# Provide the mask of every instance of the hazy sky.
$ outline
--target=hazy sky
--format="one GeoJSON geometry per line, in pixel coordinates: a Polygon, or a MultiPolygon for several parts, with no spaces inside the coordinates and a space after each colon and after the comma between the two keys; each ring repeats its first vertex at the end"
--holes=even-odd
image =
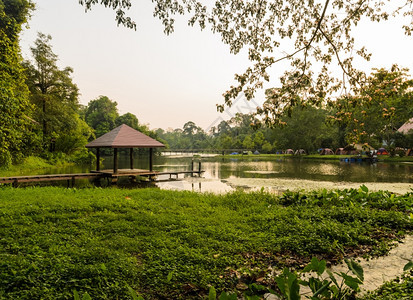
{"type": "MultiPolygon", "coordinates": [[[[245,53],[235,56],[230,54],[227,46],[220,41],[220,37],[207,30],[201,32],[197,27],[193,28],[186,26],[186,19],[178,17],[175,32],[167,37],[159,20],[152,17],[153,5],[150,1],[133,1],[134,8],[128,13],[137,23],[137,31],[116,26],[114,12],[98,5],[87,14],[77,0],[35,0],[37,7],[29,23],[30,28],[24,31],[21,40],[23,57],[30,58],[30,48],[33,44],[38,32],[51,35],[54,52],[59,56],[59,67],[71,66],[74,70],[73,77],[81,92],[80,103],[85,104],[103,94],[117,102],[120,114],[130,112],[136,115],[141,123],[149,124],[150,128],[181,128],[185,122],[191,120],[205,129],[217,123],[222,119],[227,119],[238,111],[247,112],[264,101],[264,91],[259,91],[253,103],[247,103],[244,99],[240,99],[235,106],[222,115],[216,111],[216,105],[223,102],[222,94],[234,83],[234,74],[243,72],[249,63],[245,53]]],[[[389,68],[394,62],[413,71],[413,38],[404,36],[400,23],[393,21],[380,24],[365,24],[356,30],[359,43],[366,45],[373,55],[369,63],[361,62],[361,68],[367,71],[375,67],[389,68]]],[[[271,81],[265,87],[275,86],[286,65],[278,64],[271,71],[271,81]]],[[[281,52],[275,54],[282,56],[281,52]]]]}

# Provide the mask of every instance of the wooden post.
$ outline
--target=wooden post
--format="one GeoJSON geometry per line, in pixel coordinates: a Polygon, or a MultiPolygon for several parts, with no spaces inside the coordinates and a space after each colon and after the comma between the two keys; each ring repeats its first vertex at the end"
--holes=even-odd
{"type": "Polygon", "coordinates": [[[130,169],[132,169],[133,171],[134,167],[134,163],[133,152],[133,148],[130,148],[130,169]]]}
{"type": "Polygon", "coordinates": [[[149,148],[149,171],[151,171],[152,173],[153,169],[153,148],[149,148]]]}
{"type": "Polygon", "coordinates": [[[113,173],[116,174],[117,174],[118,170],[118,149],[116,148],[114,148],[114,156],[113,169],[113,173]]]}
{"type": "Polygon", "coordinates": [[[199,160],[198,168],[199,176],[200,178],[201,174],[201,160],[199,160]]]}
{"type": "Polygon", "coordinates": [[[96,171],[100,171],[100,148],[96,148],[96,171]]]}
{"type": "Polygon", "coordinates": [[[192,170],[191,176],[193,176],[194,166],[194,160],[192,157],[191,166],[191,172],[192,170]]]}

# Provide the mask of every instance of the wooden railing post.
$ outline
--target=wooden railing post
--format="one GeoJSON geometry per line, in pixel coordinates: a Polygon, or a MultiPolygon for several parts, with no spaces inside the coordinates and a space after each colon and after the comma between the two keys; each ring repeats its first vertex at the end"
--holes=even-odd
{"type": "Polygon", "coordinates": [[[100,171],[100,148],[96,148],[96,171],[100,171]]]}
{"type": "Polygon", "coordinates": [[[133,152],[133,148],[130,148],[130,169],[132,169],[133,171],[134,167],[134,163],[133,152]]]}
{"type": "Polygon", "coordinates": [[[113,171],[114,174],[117,174],[118,170],[118,149],[116,148],[114,148],[114,156],[113,171]]]}

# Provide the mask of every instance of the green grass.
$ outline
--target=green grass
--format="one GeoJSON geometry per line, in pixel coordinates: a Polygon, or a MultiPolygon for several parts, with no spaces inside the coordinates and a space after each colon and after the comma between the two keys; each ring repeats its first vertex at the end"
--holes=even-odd
{"type": "Polygon", "coordinates": [[[220,195],[167,191],[155,189],[128,190],[116,189],[67,189],[54,187],[15,189],[5,187],[0,189],[0,299],[73,299],[73,290],[91,295],[93,299],[129,299],[127,285],[148,299],[198,298],[206,294],[211,284],[219,291],[234,290],[239,282],[251,282],[260,274],[269,273],[268,267],[282,268],[283,266],[298,267],[316,256],[334,262],[346,255],[382,255],[389,250],[393,241],[412,231],[413,222],[410,216],[413,204],[413,195],[396,196],[386,192],[372,193],[362,189],[337,192],[289,193],[279,197],[265,193],[235,193],[220,195]]]}
{"type": "Polygon", "coordinates": [[[35,171],[45,169],[58,168],[74,164],[72,163],[62,161],[58,163],[54,162],[53,165],[46,160],[39,157],[30,156],[25,158],[21,163],[14,165],[7,169],[0,169],[0,177],[17,176],[30,174],[35,171]]]}

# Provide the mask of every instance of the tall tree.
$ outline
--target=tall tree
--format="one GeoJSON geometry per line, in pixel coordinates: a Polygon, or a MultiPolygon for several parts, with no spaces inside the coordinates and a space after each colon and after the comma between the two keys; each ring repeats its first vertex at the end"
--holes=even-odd
{"type": "Polygon", "coordinates": [[[26,81],[31,93],[30,99],[35,106],[35,112],[34,116],[35,120],[41,124],[42,130],[43,144],[47,148],[60,137],[78,129],[79,126],[84,128],[84,124],[79,124],[83,121],[79,118],[79,106],[78,97],[79,93],[76,85],[72,80],[71,75],[73,71],[69,66],[61,70],[57,65],[58,56],[53,52],[51,42],[52,37],[38,32],[38,38],[36,39],[34,47],[31,47],[33,61],[25,61],[25,64],[27,77],[26,81]]]}
{"type": "Polygon", "coordinates": [[[98,137],[108,132],[116,127],[116,120],[118,119],[119,115],[117,107],[117,102],[113,101],[106,96],[99,96],[98,98],[89,102],[85,112],[85,119],[88,125],[92,127],[95,131],[96,137],[98,137]]]}
{"type": "Polygon", "coordinates": [[[33,123],[30,117],[31,113],[31,106],[28,99],[28,90],[24,80],[24,74],[21,62],[19,43],[18,37],[22,29],[22,25],[26,22],[33,5],[29,0],[0,0],[0,166],[8,167],[14,160],[18,161],[23,154],[25,147],[30,144],[30,129],[33,123]]]}

